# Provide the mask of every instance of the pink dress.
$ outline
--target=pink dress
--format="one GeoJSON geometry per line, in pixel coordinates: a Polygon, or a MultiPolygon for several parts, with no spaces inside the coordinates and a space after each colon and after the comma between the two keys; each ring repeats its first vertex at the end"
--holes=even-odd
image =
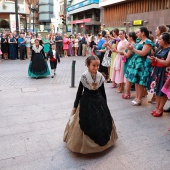
{"type": "MultiPolygon", "coordinates": [[[[118,84],[123,83],[125,82],[124,73],[124,61],[123,63],[122,59],[124,55],[120,55],[118,52],[117,54],[113,64],[113,70],[112,81],[113,81],[118,84]]],[[[118,44],[117,49],[118,51],[122,51],[122,53],[125,49],[128,43],[129,42],[125,39],[123,40],[121,40],[118,44]]]]}
{"type": "Polygon", "coordinates": [[[169,76],[161,90],[164,94],[166,94],[167,97],[170,98],[170,74],[169,76]]]}
{"type": "Polygon", "coordinates": [[[68,50],[69,48],[69,39],[68,38],[64,38],[63,41],[63,50],[68,50]]]}

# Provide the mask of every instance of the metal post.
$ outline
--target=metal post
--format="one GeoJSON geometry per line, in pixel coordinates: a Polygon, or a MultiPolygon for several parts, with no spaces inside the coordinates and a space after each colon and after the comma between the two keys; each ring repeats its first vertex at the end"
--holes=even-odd
{"type": "MultiPolygon", "coordinates": [[[[67,0],[64,0],[64,9],[63,13],[65,17],[66,21],[67,22],[67,15],[66,17],[67,11],[66,13],[67,7],[67,0]]],[[[65,33],[66,35],[67,30],[66,29],[66,25],[68,23],[66,23],[64,24],[63,25],[63,31],[62,33],[63,37],[65,33]]]]}
{"type": "Polygon", "coordinates": [[[19,28],[18,17],[18,0],[15,0],[15,9],[16,23],[16,33],[18,36],[19,32],[19,28]]]}
{"type": "Polygon", "coordinates": [[[75,86],[75,67],[76,61],[74,59],[72,62],[72,66],[71,79],[71,88],[74,88],[75,86]]]}
{"type": "Polygon", "coordinates": [[[35,11],[33,9],[33,34],[34,32],[34,13],[35,11]]]}

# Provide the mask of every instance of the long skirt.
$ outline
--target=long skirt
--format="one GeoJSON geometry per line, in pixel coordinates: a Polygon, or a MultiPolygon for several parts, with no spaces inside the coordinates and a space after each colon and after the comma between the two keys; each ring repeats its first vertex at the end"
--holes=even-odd
{"type": "Polygon", "coordinates": [[[35,78],[41,77],[45,77],[49,75],[50,75],[50,73],[47,62],[45,60],[42,55],[43,54],[37,53],[33,56],[32,60],[29,65],[28,74],[31,77],[37,77],[35,78]]]}
{"type": "Polygon", "coordinates": [[[107,106],[106,101],[102,98],[100,94],[90,95],[90,98],[89,95],[84,93],[80,100],[80,103],[76,110],[72,112],[68,122],[65,129],[64,136],[64,140],[67,144],[67,146],[71,151],[84,154],[92,153],[101,152],[114,145],[118,137],[116,131],[116,129],[113,118],[111,117],[110,112],[107,106]]]}

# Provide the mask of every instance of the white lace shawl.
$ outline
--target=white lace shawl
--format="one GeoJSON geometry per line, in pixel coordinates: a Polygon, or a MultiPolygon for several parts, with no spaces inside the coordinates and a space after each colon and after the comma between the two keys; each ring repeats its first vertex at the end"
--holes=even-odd
{"type": "Polygon", "coordinates": [[[40,53],[40,52],[43,48],[40,44],[38,49],[36,46],[37,45],[33,45],[32,51],[33,49],[35,52],[36,53],[40,53]]]}
{"type": "Polygon", "coordinates": [[[99,72],[98,71],[96,75],[96,79],[95,82],[92,78],[91,74],[88,70],[86,71],[82,74],[81,79],[80,81],[82,82],[83,86],[89,89],[90,90],[96,90],[104,83],[105,79],[101,73],[99,72]]]}

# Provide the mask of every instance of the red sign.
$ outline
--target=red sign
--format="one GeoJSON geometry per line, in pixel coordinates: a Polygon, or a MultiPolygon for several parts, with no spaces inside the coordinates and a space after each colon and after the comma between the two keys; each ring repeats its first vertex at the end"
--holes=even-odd
{"type": "Polygon", "coordinates": [[[84,23],[91,22],[91,18],[86,19],[78,20],[71,21],[71,24],[75,24],[84,23]]]}

